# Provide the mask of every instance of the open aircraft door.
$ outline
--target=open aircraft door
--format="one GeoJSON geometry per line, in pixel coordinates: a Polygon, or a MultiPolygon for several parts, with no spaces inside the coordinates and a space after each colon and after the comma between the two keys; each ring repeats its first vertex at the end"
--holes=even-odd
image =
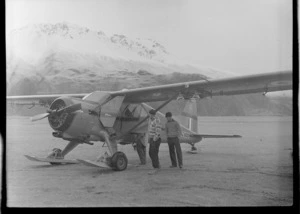
{"type": "Polygon", "coordinates": [[[113,127],[114,124],[116,119],[119,112],[124,99],[124,96],[117,96],[113,98],[113,99],[101,106],[101,110],[100,119],[104,127],[110,128],[113,127]]]}

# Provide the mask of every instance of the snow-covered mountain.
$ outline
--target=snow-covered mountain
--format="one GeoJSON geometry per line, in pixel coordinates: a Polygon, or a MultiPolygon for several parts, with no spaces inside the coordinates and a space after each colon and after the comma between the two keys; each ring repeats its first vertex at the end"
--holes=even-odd
{"type": "MultiPolygon", "coordinates": [[[[191,64],[181,60],[167,51],[165,47],[158,42],[151,39],[138,38],[132,39],[124,35],[115,34],[113,35],[107,35],[103,32],[93,30],[73,24],[67,23],[59,23],[57,24],[38,24],[30,25],[12,31],[7,34],[7,77],[8,93],[14,94],[21,90],[15,90],[16,85],[22,85],[25,80],[30,84],[34,84],[39,92],[51,93],[56,92],[62,93],[66,91],[52,91],[56,86],[67,83],[76,85],[81,84],[80,89],[84,88],[83,83],[92,84],[103,82],[103,78],[113,78],[117,81],[124,79],[129,76],[135,76],[140,72],[147,73],[151,75],[169,75],[174,72],[183,73],[194,73],[199,75],[204,78],[216,78],[232,76],[232,74],[227,72],[223,72],[216,69],[191,64]]],[[[138,87],[138,85],[129,84],[123,86],[127,88],[138,87]]],[[[93,88],[87,87],[86,91],[93,88]]],[[[29,92],[34,93],[34,90],[29,92]]]]}
{"type": "MultiPolygon", "coordinates": [[[[96,31],[69,23],[60,23],[56,24],[41,24],[31,25],[9,32],[6,39],[7,51],[7,95],[74,93],[87,93],[97,90],[119,90],[125,88],[134,88],[209,78],[217,78],[233,76],[234,74],[207,67],[191,64],[181,60],[172,54],[160,43],[151,39],[138,38],[134,39],[119,34],[107,35],[101,31],[96,31]]],[[[237,97],[216,97],[210,100],[202,100],[199,115],[206,116],[259,115],[292,115],[292,105],[286,100],[281,104],[279,99],[275,102],[257,94],[255,95],[241,95],[237,97]]],[[[24,114],[22,108],[19,113],[24,114]]],[[[167,109],[173,112],[175,109],[167,109]]],[[[177,105],[170,105],[169,108],[177,105]]]]}

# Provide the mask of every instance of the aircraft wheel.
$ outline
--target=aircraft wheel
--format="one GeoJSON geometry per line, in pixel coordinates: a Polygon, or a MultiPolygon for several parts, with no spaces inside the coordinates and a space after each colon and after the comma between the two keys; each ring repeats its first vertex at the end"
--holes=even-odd
{"type": "Polygon", "coordinates": [[[112,157],[112,166],[114,170],[118,171],[122,171],[126,169],[127,167],[128,160],[127,159],[126,155],[122,152],[116,152],[112,157]]]}

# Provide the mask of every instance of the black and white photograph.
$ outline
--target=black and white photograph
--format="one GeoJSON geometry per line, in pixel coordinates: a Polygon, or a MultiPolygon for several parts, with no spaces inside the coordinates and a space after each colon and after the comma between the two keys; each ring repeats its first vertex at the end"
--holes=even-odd
{"type": "Polygon", "coordinates": [[[6,98],[5,183],[5,200],[2,205],[9,208],[108,207],[294,207],[295,197],[294,162],[299,160],[299,151],[294,151],[293,123],[295,119],[293,100],[295,86],[293,64],[293,0],[40,0],[5,0],[6,98]]]}

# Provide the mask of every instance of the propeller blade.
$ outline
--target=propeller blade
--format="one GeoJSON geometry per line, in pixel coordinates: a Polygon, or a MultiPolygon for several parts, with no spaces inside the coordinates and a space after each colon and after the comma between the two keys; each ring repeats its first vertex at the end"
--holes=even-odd
{"type": "Polygon", "coordinates": [[[81,109],[81,104],[79,103],[80,104],[75,104],[64,108],[57,111],[53,110],[47,110],[47,113],[39,114],[34,116],[30,118],[32,122],[33,121],[37,121],[47,117],[52,114],[59,114],[65,112],[69,114],[81,109]]]}
{"type": "Polygon", "coordinates": [[[79,103],[77,104],[75,104],[64,108],[57,111],[58,115],[59,114],[63,112],[66,111],[66,113],[72,113],[76,111],[81,109],[81,104],[79,103]]]}
{"type": "Polygon", "coordinates": [[[32,122],[35,121],[36,121],[40,120],[49,116],[49,113],[42,113],[44,114],[39,114],[34,116],[30,118],[32,122]]]}

